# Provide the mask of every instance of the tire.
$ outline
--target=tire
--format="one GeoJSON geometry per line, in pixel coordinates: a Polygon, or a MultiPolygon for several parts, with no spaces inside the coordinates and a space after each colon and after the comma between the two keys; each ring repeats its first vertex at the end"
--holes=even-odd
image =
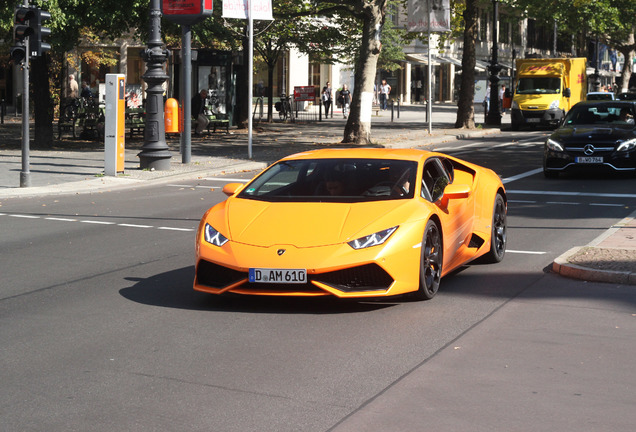
{"type": "Polygon", "coordinates": [[[559,174],[559,173],[555,171],[551,171],[544,169],[543,172],[545,178],[549,179],[553,179],[558,178],[559,174]]]}
{"type": "Polygon", "coordinates": [[[506,221],[507,217],[506,212],[506,205],[502,195],[498,193],[496,196],[494,206],[491,227],[491,245],[490,250],[483,258],[482,263],[497,263],[503,260],[505,253],[507,241],[507,230],[506,221]]]}
{"type": "Polygon", "coordinates": [[[424,233],[421,250],[419,286],[418,290],[414,294],[414,298],[418,300],[430,300],[435,296],[439,288],[442,270],[443,255],[442,238],[440,230],[437,224],[430,219],[427,223],[424,233]]]}

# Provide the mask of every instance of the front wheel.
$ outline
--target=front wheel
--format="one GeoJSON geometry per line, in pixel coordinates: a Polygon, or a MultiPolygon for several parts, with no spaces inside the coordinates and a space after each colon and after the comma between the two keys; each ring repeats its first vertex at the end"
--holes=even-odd
{"type": "Polygon", "coordinates": [[[438,290],[441,278],[443,253],[442,244],[442,237],[438,226],[434,221],[429,220],[426,226],[422,243],[421,252],[419,289],[414,293],[414,297],[418,300],[430,300],[435,296],[438,290]]]}
{"type": "Polygon", "coordinates": [[[491,245],[490,250],[484,257],[483,263],[497,263],[502,261],[505,255],[507,240],[507,227],[506,222],[507,218],[506,211],[506,205],[502,195],[498,193],[496,196],[493,212],[491,228],[491,245]]]}

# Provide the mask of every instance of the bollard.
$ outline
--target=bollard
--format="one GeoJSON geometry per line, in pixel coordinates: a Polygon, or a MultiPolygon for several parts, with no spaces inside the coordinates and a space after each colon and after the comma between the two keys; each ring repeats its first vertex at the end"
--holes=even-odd
{"type": "Polygon", "coordinates": [[[391,99],[391,122],[395,121],[394,120],[394,106],[395,104],[393,99],[391,99]]]}
{"type": "Polygon", "coordinates": [[[320,101],[318,105],[319,105],[319,121],[322,121],[322,102],[320,101]]]}
{"type": "Polygon", "coordinates": [[[400,116],[400,98],[398,98],[397,105],[397,117],[399,120],[400,116]]]}
{"type": "Polygon", "coordinates": [[[178,101],[173,98],[168,98],[165,103],[165,117],[164,115],[165,131],[167,133],[179,133],[179,112],[178,101]]]}
{"type": "Polygon", "coordinates": [[[6,114],[6,103],[5,99],[2,99],[0,107],[0,120],[1,124],[4,124],[4,118],[6,114]]]}

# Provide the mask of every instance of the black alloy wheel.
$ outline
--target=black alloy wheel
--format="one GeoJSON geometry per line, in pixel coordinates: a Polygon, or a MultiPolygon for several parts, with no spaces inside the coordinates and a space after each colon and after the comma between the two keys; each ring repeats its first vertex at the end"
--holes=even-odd
{"type": "Polygon", "coordinates": [[[507,211],[505,202],[502,195],[498,193],[495,199],[491,228],[491,247],[489,252],[484,257],[484,262],[489,263],[497,263],[502,261],[505,255],[507,240],[507,211]]]}
{"type": "Polygon", "coordinates": [[[420,271],[420,281],[418,291],[414,293],[415,298],[419,300],[430,300],[435,296],[438,290],[441,278],[443,257],[442,240],[440,229],[434,221],[429,220],[426,226],[423,238],[421,250],[420,271]]]}

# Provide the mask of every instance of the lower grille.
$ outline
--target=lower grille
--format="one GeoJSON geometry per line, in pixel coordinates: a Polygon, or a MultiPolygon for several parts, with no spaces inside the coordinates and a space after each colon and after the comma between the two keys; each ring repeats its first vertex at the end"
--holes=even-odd
{"type": "Polygon", "coordinates": [[[199,284],[213,288],[222,288],[247,278],[247,274],[245,273],[230,269],[201,259],[198,264],[196,277],[199,284]]]}
{"type": "Polygon", "coordinates": [[[365,291],[386,291],[394,281],[389,274],[376,264],[368,264],[358,267],[350,268],[327,273],[319,274],[313,277],[314,280],[318,281],[344,292],[365,291]]]}

